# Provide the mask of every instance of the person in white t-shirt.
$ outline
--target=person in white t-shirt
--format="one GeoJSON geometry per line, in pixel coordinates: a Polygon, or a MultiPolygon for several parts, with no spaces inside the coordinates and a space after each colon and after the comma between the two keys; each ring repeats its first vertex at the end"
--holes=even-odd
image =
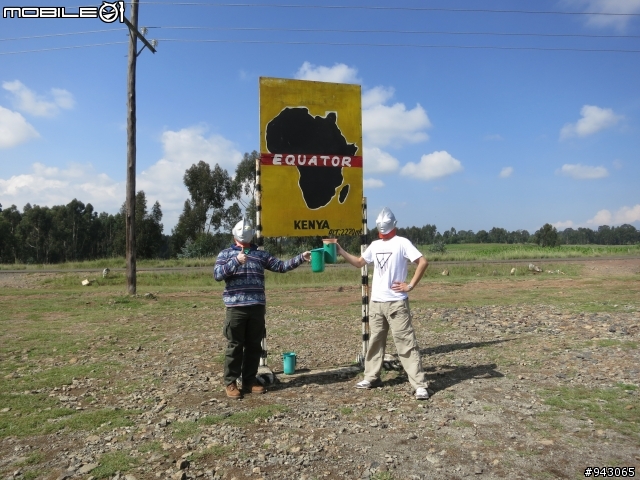
{"type": "Polygon", "coordinates": [[[361,257],[352,256],[337,244],[337,251],[347,262],[356,267],[362,267],[366,264],[375,264],[369,311],[369,323],[370,331],[369,344],[365,359],[364,379],[356,384],[356,388],[365,389],[375,388],[381,385],[380,374],[384,357],[388,332],[391,329],[399,358],[413,388],[417,399],[423,400],[429,397],[418,345],[412,323],[407,293],[415,287],[426,271],[428,262],[408,239],[396,235],[396,218],[389,208],[385,207],[376,219],[376,223],[380,239],[372,242],[361,257]],[[409,261],[418,265],[410,282],[406,283],[409,261]]]}

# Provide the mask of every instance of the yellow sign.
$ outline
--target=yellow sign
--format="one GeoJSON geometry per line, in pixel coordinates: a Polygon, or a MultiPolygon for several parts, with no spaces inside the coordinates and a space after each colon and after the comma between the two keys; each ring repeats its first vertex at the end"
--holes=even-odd
{"type": "Polygon", "coordinates": [[[262,194],[261,210],[262,235],[269,237],[286,236],[319,236],[360,235],[362,226],[363,170],[362,163],[361,86],[355,85],[261,77],[260,82],[260,137],[261,167],[260,178],[262,194]]]}

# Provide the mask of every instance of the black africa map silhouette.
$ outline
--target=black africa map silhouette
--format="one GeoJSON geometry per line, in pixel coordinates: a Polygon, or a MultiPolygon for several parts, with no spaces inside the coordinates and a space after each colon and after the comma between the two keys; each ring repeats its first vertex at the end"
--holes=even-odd
{"type": "MultiPolygon", "coordinates": [[[[337,116],[335,112],[330,112],[324,117],[311,115],[307,107],[289,107],[284,109],[266,125],[266,140],[268,152],[275,154],[354,155],[358,148],[355,144],[348,144],[337,124],[337,116]]],[[[297,166],[300,175],[299,184],[303,198],[308,208],[314,210],[325,206],[336,196],[336,190],[343,182],[342,167],[321,167],[297,166]]],[[[350,186],[346,184],[339,191],[339,202],[343,204],[348,195],[350,186]]]]}

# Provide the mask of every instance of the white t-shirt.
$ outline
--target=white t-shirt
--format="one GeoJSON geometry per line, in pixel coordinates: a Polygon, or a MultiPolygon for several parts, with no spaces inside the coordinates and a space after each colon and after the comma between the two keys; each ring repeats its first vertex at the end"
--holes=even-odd
{"type": "Polygon", "coordinates": [[[373,285],[371,291],[371,301],[384,302],[403,300],[407,298],[406,292],[395,292],[391,289],[393,282],[406,282],[409,262],[413,262],[423,256],[409,240],[403,237],[396,236],[388,240],[377,240],[372,242],[361,257],[369,264],[374,263],[373,285]]]}

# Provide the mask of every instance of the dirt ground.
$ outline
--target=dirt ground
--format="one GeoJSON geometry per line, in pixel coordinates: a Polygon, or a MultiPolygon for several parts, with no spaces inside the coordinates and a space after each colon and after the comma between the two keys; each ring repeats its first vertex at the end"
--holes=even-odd
{"type": "MultiPolygon", "coordinates": [[[[367,392],[353,388],[363,374],[353,363],[360,350],[360,323],[352,317],[360,301],[358,288],[303,288],[270,292],[267,326],[270,363],[278,378],[265,395],[247,395],[240,402],[227,399],[223,392],[221,353],[226,345],[219,328],[224,314],[217,299],[200,290],[172,294],[173,299],[193,304],[193,311],[160,318],[123,313],[113,320],[124,327],[134,322],[144,330],[162,333],[142,347],[96,336],[70,361],[87,364],[113,359],[122,367],[110,377],[84,377],[45,391],[19,392],[19,371],[3,377],[0,381],[16,383],[16,394],[46,394],[67,407],[88,411],[104,409],[136,410],[130,425],[111,428],[108,424],[91,431],[69,429],[35,437],[6,437],[0,441],[0,473],[5,479],[42,478],[57,480],[94,478],[107,457],[125,453],[132,461],[126,471],[110,473],[106,478],[123,479],[347,479],[568,478],[584,478],[587,467],[628,467],[640,473],[640,259],[584,261],[579,278],[552,277],[542,282],[535,276],[519,281],[518,288],[525,293],[541,287],[560,298],[572,289],[594,288],[594,301],[607,302],[607,288],[628,290],[626,301],[603,308],[579,308],[568,302],[544,301],[545,294],[534,295],[534,302],[455,304],[445,307],[431,305],[434,298],[492,298],[505,294],[505,281],[489,278],[461,284],[421,283],[411,294],[413,320],[431,393],[430,400],[417,401],[395,357],[385,365],[382,387],[367,392]],[[291,350],[299,354],[296,375],[284,375],[278,352],[291,350]],[[189,315],[198,327],[188,330],[179,327],[182,315],[189,315]],[[113,390],[114,381],[131,385],[125,392],[113,390]]],[[[0,287],[36,288],[50,274],[0,274],[0,287]]],[[[51,367],[51,359],[44,359],[39,368],[51,367]]],[[[390,338],[387,352],[392,356],[395,351],[390,338]]]]}

